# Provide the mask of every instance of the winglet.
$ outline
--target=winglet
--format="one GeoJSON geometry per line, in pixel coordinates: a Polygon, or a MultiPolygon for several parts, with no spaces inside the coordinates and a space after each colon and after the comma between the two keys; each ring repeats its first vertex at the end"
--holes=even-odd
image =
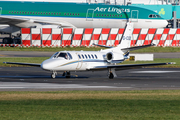
{"type": "Polygon", "coordinates": [[[171,62],[167,63],[167,65],[170,64],[176,64],[176,62],[171,62]]]}

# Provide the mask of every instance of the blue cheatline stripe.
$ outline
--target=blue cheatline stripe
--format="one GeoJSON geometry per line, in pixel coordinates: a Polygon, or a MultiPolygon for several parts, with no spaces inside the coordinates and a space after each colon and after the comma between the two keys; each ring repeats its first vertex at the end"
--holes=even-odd
{"type": "MultiPolygon", "coordinates": [[[[76,61],[71,62],[58,66],[60,67],[61,66],[65,66],[76,63],[81,62],[79,63],[84,62],[100,62],[98,63],[103,62],[107,63],[106,60],[102,60],[90,59],[92,60],[88,60],[76,61]]],[[[122,60],[115,60],[111,62],[116,62],[120,63],[124,61],[124,59],[122,60]]]]}

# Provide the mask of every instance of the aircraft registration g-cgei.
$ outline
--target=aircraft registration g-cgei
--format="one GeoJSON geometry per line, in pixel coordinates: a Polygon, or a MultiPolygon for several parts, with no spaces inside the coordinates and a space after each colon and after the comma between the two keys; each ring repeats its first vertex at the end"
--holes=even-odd
{"type": "Polygon", "coordinates": [[[63,75],[67,77],[67,78],[70,77],[70,72],[73,71],[94,71],[107,70],[109,74],[108,75],[110,79],[117,77],[116,73],[114,72],[117,70],[122,70],[135,68],[139,68],[149,66],[165,65],[172,64],[176,64],[172,62],[164,63],[159,63],[139,64],[117,64],[122,62],[129,58],[129,51],[152,46],[154,45],[152,44],[151,44],[143,46],[130,47],[131,38],[133,30],[133,23],[128,22],[126,26],[126,28],[120,43],[117,47],[113,47],[98,45],[96,46],[100,46],[108,48],[108,49],[97,51],[63,51],[57,52],[50,58],[42,62],[41,64],[25,63],[3,62],[7,64],[12,64],[25,65],[41,67],[44,70],[52,71],[52,73],[51,77],[54,78],[56,77],[58,71],[64,71],[63,75]]]}

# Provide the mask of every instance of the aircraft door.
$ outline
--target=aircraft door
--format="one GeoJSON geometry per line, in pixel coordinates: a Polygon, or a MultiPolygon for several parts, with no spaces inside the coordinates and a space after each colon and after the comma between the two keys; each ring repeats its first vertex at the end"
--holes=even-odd
{"type": "Polygon", "coordinates": [[[2,13],[2,7],[0,7],[0,16],[2,13]]]}
{"type": "Polygon", "coordinates": [[[138,22],[138,17],[139,11],[137,10],[132,10],[131,13],[131,20],[129,21],[134,22],[138,22]]]}
{"type": "Polygon", "coordinates": [[[83,59],[81,55],[77,53],[76,52],[78,59],[78,61],[76,69],[78,70],[82,67],[83,63],[83,59]]]}
{"type": "Polygon", "coordinates": [[[87,12],[86,17],[86,21],[93,21],[94,11],[94,9],[88,9],[87,12]]]}

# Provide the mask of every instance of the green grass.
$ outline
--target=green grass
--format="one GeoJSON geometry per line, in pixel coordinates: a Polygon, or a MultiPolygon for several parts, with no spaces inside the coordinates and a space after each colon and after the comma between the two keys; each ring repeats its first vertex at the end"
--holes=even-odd
{"type": "Polygon", "coordinates": [[[103,49],[100,47],[88,47],[90,48],[86,47],[43,47],[45,48],[39,47],[0,47],[0,51],[41,51],[50,52],[65,51],[63,50],[70,51],[74,51],[72,50],[79,51],[83,50],[86,51],[97,51],[103,49]]]}
{"type": "Polygon", "coordinates": [[[33,120],[169,120],[180,120],[180,90],[159,90],[157,91],[105,91],[107,92],[101,91],[80,91],[48,92],[0,92],[0,119],[3,120],[26,120],[24,119],[33,120]]]}
{"type": "MultiPolygon", "coordinates": [[[[0,47],[0,51],[39,51],[54,52],[68,50],[66,51],[71,51],[73,50],[78,51],[82,50],[87,51],[97,51],[102,49],[106,49],[107,48],[97,47],[88,47],[90,48],[86,47],[57,47],[59,48],[55,47],[43,47],[45,48],[37,47],[28,47],[30,48],[22,47],[0,47]]],[[[131,51],[131,53],[148,53],[163,52],[180,52],[180,47],[147,47],[149,48],[138,49],[140,50],[131,51]]]]}
{"type": "MultiPolygon", "coordinates": [[[[0,66],[3,67],[17,66],[19,65],[15,65],[3,64],[3,62],[17,62],[32,63],[41,63],[45,60],[49,58],[50,57],[8,57],[10,58],[3,57],[5,58],[1,57],[3,58],[0,57],[0,66]]],[[[132,64],[147,63],[153,63],[168,62],[176,62],[176,64],[175,65],[159,66],[157,67],[167,67],[176,68],[180,68],[180,59],[178,58],[155,58],[154,61],[135,61],[137,62],[133,61],[125,61],[121,64],[132,64]]]]}

